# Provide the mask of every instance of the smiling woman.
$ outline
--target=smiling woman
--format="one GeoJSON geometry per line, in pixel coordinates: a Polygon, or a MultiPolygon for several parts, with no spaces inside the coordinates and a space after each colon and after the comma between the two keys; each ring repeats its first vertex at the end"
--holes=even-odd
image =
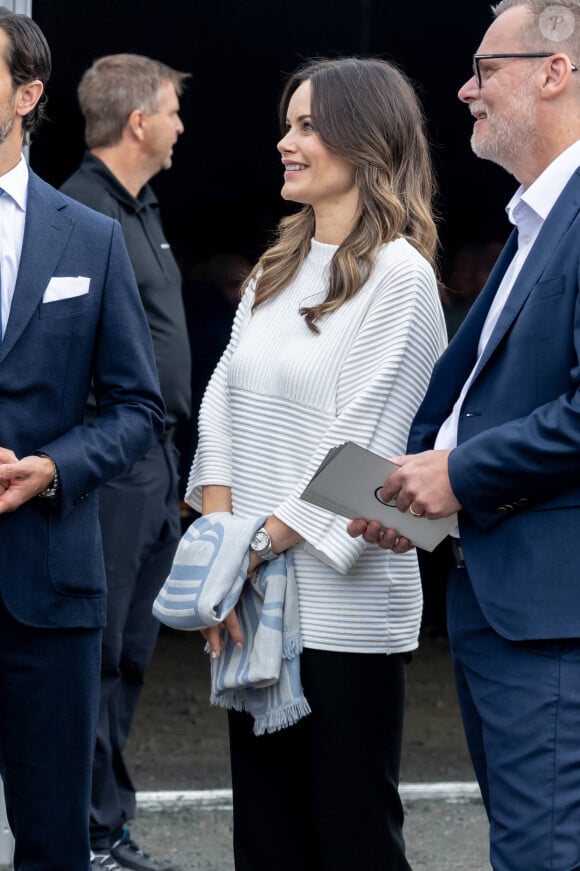
{"type": "MultiPolygon", "coordinates": [[[[245,285],[229,344],[207,388],[200,415],[200,436],[186,499],[205,514],[226,510],[241,518],[266,519],[249,546],[249,572],[287,550],[297,590],[302,641],[301,678],[312,714],[278,732],[256,736],[249,714],[235,709],[229,716],[234,804],[234,846],[237,871],[408,870],[402,835],[402,808],[397,788],[404,699],[405,656],[416,647],[422,603],[415,553],[387,553],[348,536],[345,519],[302,502],[300,493],[330,447],[349,439],[387,457],[399,454],[406,444],[409,425],[425,391],[433,365],[444,346],[445,329],[432,264],[437,239],[431,212],[432,176],[421,111],[409,82],[391,63],[368,59],[347,58],[308,64],[288,81],[279,107],[283,137],[278,144],[284,170],[282,197],[300,204],[300,211],[281,222],[277,242],[262,256],[245,285]]],[[[222,655],[223,632],[229,631],[238,645],[246,641],[234,611],[223,628],[205,630],[214,659],[222,655]]],[[[276,708],[278,722],[293,722],[287,711],[276,708]]]]}
{"type": "Polygon", "coordinates": [[[309,250],[311,237],[340,246],[330,264],[330,282],[324,301],[303,310],[307,325],[316,332],[316,319],[351,298],[368,278],[379,246],[403,235],[429,262],[433,259],[438,239],[431,211],[433,180],[421,109],[409,82],[395,66],[379,60],[349,58],[316,62],[300,68],[287,83],[280,104],[280,124],[284,137],[278,144],[283,163],[296,161],[299,148],[307,169],[303,174],[286,176],[281,196],[304,204],[305,208],[280,223],[278,242],[260,260],[246,284],[256,278],[256,306],[281,291],[297,273],[309,250]]]}
{"type": "Polygon", "coordinates": [[[355,179],[356,168],[354,164],[329,150],[316,132],[312,118],[311,105],[312,84],[306,79],[293,93],[288,104],[287,132],[278,144],[284,167],[284,185],[281,192],[282,198],[312,206],[316,217],[316,240],[333,244],[340,244],[353,226],[358,209],[358,190],[355,179]]]}
{"type": "Polygon", "coordinates": [[[76,86],[83,71],[97,58],[112,53],[130,51],[157,58],[178,69],[190,71],[194,77],[181,102],[185,134],[175,153],[174,168],[156,183],[170,243],[200,263],[221,250],[238,251],[254,262],[271,240],[271,228],[285,212],[279,193],[282,180],[275,151],[269,147],[275,140],[272,109],[280,96],[280,71],[291,72],[307,57],[353,54],[395,58],[416,82],[425,104],[436,158],[439,186],[438,209],[444,217],[442,258],[465,241],[504,235],[501,207],[507,196],[508,182],[491,165],[474,173],[475,160],[466,140],[467,121],[454,99],[488,19],[489,0],[469,0],[469,16],[465,14],[465,0],[445,0],[445,16],[432,0],[415,0],[412,6],[412,36],[409,40],[409,10],[405,4],[384,3],[379,0],[345,0],[338,15],[332,0],[323,0],[309,7],[307,28],[299,16],[289,16],[270,0],[254,0],[250,3],[186,3],[181,0],[164,0],[163,8],[168,27],[159,28],[159,4],[151,0],[140,0],[138,17],[133,4],[109,0],[86,0],[81,5],[65,0],[33,3],[34,15],[53,47],[54,72],[51,80],[49,110],[51,121],[35,138],[30,160],[36,171],[58,186],[77,168],[83,153],[83,122],[77,107],[76,86]],[[456,46],[442,64],[433,59],[433,39],[456,46]],[[249,94],[253,104],[251,121],[247,114],[249,94]],[[215,34],[219,33],[220,51],[215,53],[215,34]],[[259,65],[247,60],[259,56],[259,65]],[[176,37],[187,32],[188,40],[176,37]]]}

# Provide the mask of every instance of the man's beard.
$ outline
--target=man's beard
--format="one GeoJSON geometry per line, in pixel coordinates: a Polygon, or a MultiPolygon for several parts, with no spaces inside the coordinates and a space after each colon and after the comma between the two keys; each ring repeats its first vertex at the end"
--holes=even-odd
{"type": "Polygon", "coordinates": [[[5,120],[0,121],[0,145],[4,143],[8,138],[13,129],[15,121],[15,115],[14,111],[15,103],[15,92],[13,91],[6,108],[6,116],[5,120]]]}
{"type": "Polygon", "coordinates": [[[14,116],[0,123],[0,145],[4,143],[8,138],[14,126],[14,116]]]}
{"type": "MultiPolygon", "coordinates": [[[[523,153],[528,153],[538,140],[537,121],[537,110],[534,97],[527,86],[523,85],[519,92],[514,93],[508,105],[500,115],[491,115],[485,122],[488,135],[481,139],[477,139],[477,131],[474,130],[471,140],[471,148],[478,157],[492,161],[513,174],[515,166],[521,161],[523,153]]],[[[485,107],[483,100],[480,106],[485,107]]]]}

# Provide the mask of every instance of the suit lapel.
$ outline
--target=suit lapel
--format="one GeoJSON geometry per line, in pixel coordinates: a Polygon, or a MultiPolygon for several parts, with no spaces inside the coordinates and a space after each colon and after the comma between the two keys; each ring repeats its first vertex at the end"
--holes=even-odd
{"type": "Polygon", "coordinates": [[[512,325],[533,289],[540,279],[548,264],[554,257],[561,242],[578,213],[580,206],[580,176],[576,172],[547,218],[516,280],[480,360],[475,375],[475,379],[485,366],[512,325]]]}
{"type": "Polygon", "coordinates": [[[53,275],[66,245],[74,223],[60,211],[66,202],[62,196],[31,172],[29,181],[23,245],[14,295],[4,338],[0,347],[0,363],[4,360],[14,346],[34,314],[41,300],[50,279],[53,275]]]}
{"type": "Polygon", "coordinates": [[[414,421],[408,446],[410,452],[415,453],[432,447],[436,435],[442,423],[451,413],[453,406],[476,362],[480,335],[488,312],[503,277],[517,249],[517,233],[513,231],[490,274],[486,283],[448,347],[436,364],[426,395],[414,421]]]}
{"type": "Polygon", "coordinates": [[[502,280],[517,251],[517,233],[515,229],[510,235],[484,286],[467,315],[457,334],[464,342],[467,337],[470,344],[475,344],[474,353],[476,353],[480,335],[486,318],[502,280]],[[468,335],[460,336],[461,332],[468,335]]]}
{"type": "Polygon", "coordinates": [[[476,362],[479,340],[484,323],[501,281],[517,250],[517,232],[513,231],[508,239],[481,292],[478,296],[449,346],[437,365],[436,369],[439,384],[444,383],[451,388],[444,393],[456,398],[476,362]]]}

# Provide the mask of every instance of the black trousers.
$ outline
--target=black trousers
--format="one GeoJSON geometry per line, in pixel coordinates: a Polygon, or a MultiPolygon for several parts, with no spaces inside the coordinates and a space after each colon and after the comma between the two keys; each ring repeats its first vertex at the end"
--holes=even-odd
{"type": "Polygon", "coordinates": [[[252,719],[244,713],[229,713],[231,759],[234,800],[234,846],[236,871],[409,871],[402,834],[403,812],[398,790],[404,699],[404,655],[334,653],[308,649],[301,656],[302,682],[313,713],[295,725],[273,734],[257,737],[252,734],[252,719]]]}
{"type": "Polygon", "coordinates": [[[128,472],[105,485],[100,491],[100,516],[108,589],[107,625],[103,636],[99,718],[94,762],[91,810],[91,846],[95,849],[107,849],[121,834],[124,823],[133,818],[135,811],[135,791],[123,754],[148,666],[157,640],[159,622],[151,614],[153,601],[169,572],[180,534],[177,461],[177,452],[170,442],[158,443],[128,472]]]}

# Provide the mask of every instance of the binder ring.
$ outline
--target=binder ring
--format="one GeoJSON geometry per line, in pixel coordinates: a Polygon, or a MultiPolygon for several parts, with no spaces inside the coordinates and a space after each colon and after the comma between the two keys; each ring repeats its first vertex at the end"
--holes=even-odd
{"type": "Polygon", "coordinates": [[[376,500],[381,504],[388,507],[396,507],[397,497],[396,493],[391,500],[386,502],[379,496],[382,486],[380,486],[375,489],[374,494],[376,500]]]}

